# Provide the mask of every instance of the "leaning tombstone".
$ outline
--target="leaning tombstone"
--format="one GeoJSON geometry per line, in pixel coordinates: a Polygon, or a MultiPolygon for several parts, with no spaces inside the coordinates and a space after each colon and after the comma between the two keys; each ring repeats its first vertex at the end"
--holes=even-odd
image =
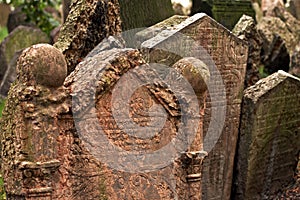
{"type": "Polygon", "coordinates": [[[8,71],[14,73],[9,77],[15,77],[15,70],[16,66],[13,61],[15,53],[23,49],[35,44],[42,43],[49,43],[49,38],[46,33],[43,32],[39,29],[30,27],[20,26],[19,26],[4,39],[0,45],[0,79],[6,83],[1,83],[1,85],[5,85],[6,90],[5,88],[4,90],[0,88],[0,93],[3,97],[7,95],[7,86],[8,88],[12,80],[4,79],[4,77],[7,72],[8,71]]]}
{"type": "Polygon", "coordinates": [[[120,10],[118,1],[114,0],[102,1],[95,0],[89,1],[80,0],[76,1],[73,1],[71,5],[70,11],[65,22],[62,26],[56,43],[53,45],[57,48],[65,55],[68,68],[68,74],[70,74],[75,68],[77,64],[84,59],[91,50],[105,38],[111,35],[115,35],[120,33],[121,29],[120,10]]]}
{"type": "Polygon", "coordinates": [[[236,190],[234,195],[235,199],[274,199],[271,197],[294,180],[295,168],[298,162],[298,155],[300,148],[300,138],[299,134],[300,114],[299,110],[300,106],[300,79],[297,78],[283,71],[279,71],[262,80],[245,90],[242,112],[240,132],[240,137],[237,156],[237,166],[235,171],[236,177],[235,183],[236,190]]]}
{"type": "MultiPolygon", "coordinates": [[[[202,199],[230,199],[234,159],[238,133],[240,109],[247,59],[247,46],[245,42],[238,38],[220,24],[204,14],[197,14],[189,18],[174,26],[168,26],[164,27],[165,31],[159,31],[156,36],[143,42],[141,46],[144,56],[149,63],[161,63],[170,66],[183,57],[178,52],[183,52],[187,55],[191,54],[198,59],[202,60],[209,68],[211,76],[208,86],[209,97],[207,98],[204,119],[204,150],[209,152],[208,156],[204,161],[204,165],[202,177],[202,199]],[[185,35],[184,40],[180,40],[180,35],[185,35]]],[[[145,30],[143,33],[150,33],[155,35],[155,31],[145,30]]],[[[141,33],[137,33],[137,37],[141,38],[141,33]]]]}
{"type": "Polygon", "coordinates": [[[248,42],[249,47],[248,54],[247,67],[245,81],[245,88],[255,84],[260,78],[259,70],[261,63],[261,61],[262,43],[263,45],[261,33],[257,30],[255,22],[253,18],[249,16],[243,15],[235,26],[233,30],[232,31],[236,36],[248,42]]]}
{"type": "Polygon", "coordinates": [[[16,80],[17,76],[16,69],[18,59],[21,54],[23,50],[23,49],[20,50],[14,53],[14,55],[11,60],[4,75],[0,84],[0,97],[5,98],[7,95],[10,87],[12,83],[16,80]]]}

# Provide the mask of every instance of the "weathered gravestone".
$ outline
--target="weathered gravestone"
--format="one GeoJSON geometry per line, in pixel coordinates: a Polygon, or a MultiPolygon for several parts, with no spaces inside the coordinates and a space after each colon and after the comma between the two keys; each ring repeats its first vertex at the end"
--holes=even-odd
{"type": "MultiPolygon", "coordinates": [[[[247,47],[246,43],[239,39],[218,23],[204,14],[197,14],[174,26],[168,26],[169,22],[165,24],[167,28],[163,27],[168,31],[155,31],[151,33],[153,29],[143,31],[147,35],[157,32],[161,32],[153,38],[142,43],[143,52],[149,63],[162,63],[170,66],[182,57],[179,53],[190,55],[202,60],[209,68],[212,78],[207,85],[216,88],[211,90],[207,102],[207,106],[204,117],[204,136],[206,135],[204,142],[204,150],[209,152],[208,156],[204,161],[202,188],[203,192],[202,199],[230,199],[233,165],[238,134],[240,107],[242,95],[247,58],[247,47]],[[222,115],[226,116],[226,120],[223,127],[222,115]],[[223,81],[225,85],[224,92],[222,88],[223,81]]],[[[145,34],[138,33],[138,38],[145,34]]]]}
{"type": "Polygon", "coordinates": [[[263,40],[263,44],[262,63],[264,64],[265,68],[268,73],[272,73],[276,72],[280,69],[285,71],[289,71],[289,66],[293,69],[293,62],[291,62],[293,54],[296,52],[295,50],[300,41],[300,22],[291,15],[280,2],[274,7],[269,8],[268,16],[262,18],[259,22],[257,26],[258,31],[261,33],[263,40]]]}
{"type": "Polygon", "coordinates": [[[14,9],[9,15],[7,23],[8,32],[10,33],[11,32],[16,28],[19,26],[25,26],[36,27],[34,23],[30,22],[29,22],[26,20],[27,18],[25,13],[23,12],[21,7],[18,7],[14,9]]]}
{"type": "Polygon", "coordinates": [[[18,78],[9,93],[1,127],[2,161],[2,167],[6,192],[9,199],[108,199],[116,200],[123,199],[201,199],[201,171],[202,161],[205,154],[202,150],[202,128],[206,87],[205,82],[209,76],[208,69],[202,61],[191,58],[183,58],[172,67],[183,75],[169,74],[169,83],[162,80],[155,70],[146,64],[139,51],[132,49],[118,49],[117,41],[111,50],[101,43],[67,78],[63,86],[61,86],[67,71],[66,63],[58,50],[48,45],[38,45],[31,47],[23,52],[18,63],[18,78]],[[184,87],[184,76],[195,88],[196,96],[184,87]],[[129,89],[140,83],[147,83],[135,90],[129,89]],[[163,122],[160,129],[155,126],[155,122],[163,122]],[[139,126],[127,125],[130,119],[139,126]],[[126,118],[121,114],[129,109],[126,118]],[[197,99],[202,99],[202,104],[197,104],[197,99]],[[119,119],[113,113],[119,111],[119,119]],[[173,95],[172,88],[178,92],[173,95]],[[132,91],[132,96],[125,96],[132,91]],[[124,102],[130,104],[123,107],[124,102]],[[164,108],[166,112],[159,112],[164,108]],[[140,131],[144,127],[147,131],[140,131]]]}
{"type": "Polygon", "coordinates": [[[212,12],[215,19],[226,27],[231,30],[238,21],[240,17],[244,14],[251,15],[249,16],[254,16],[254,10],[252,9],[251,0],[233,0],[235,1],[229,0],[213,0],[212,12]]]}
{"type": "Polygon", "coordinates": [[[75,68],[78,63],[83,60],[88,53],[100,42],[105,38],[111,35],[115,35],[121,32],[121,28],[120,11],[119,4],[117,0],[104,0],[99,1],[97,0],[88,1],[80,0],[74,0],[72,3],[71,9],[66,20],[61,29],[58,40],[54,45],[57,48],[65,55],[68,68],[68,74],[70,74],[75,68]]]}
{"type": "Polygon", "coordinates": [[[243,103],[239,145],[238,149],[236,175],[236,186],[235,199],[269,199],[286,185],[293,181],[295,171],[298,160],[298,155],[300,148],[300,138],[299,134],[300,128],[300,114],[299,110],[300,106],[300,79],[297,78],[283,71],[279,71],[258,82],[253,86],[248,88],[244,93],[244,99],[243,103]]]}
{"type": "Polygon", "coordinates": [[[55,188],[55,184],[59,179],[59,172],[60,160],[57,160],[61,148],[58,144],[57,140],[60,133],[58,123],[58,113],[68,113],[68,108],[63,101],[66,97],[61,86],[67,74],[66,63],[63,56],[58,50],[47,44],[37,45],[25,50],[20,57],[18,64],[18,77],[15,83],[12,87],[7,99],[7,105],[3,113],[3,119],[1,129],[2,170],[5,183],[6,194],[8,199],[51,199],[52,193],[56,194],[55,188]]]}
{"type": "Polygon", "coordinates": [[[249,86],[253,85],[260,79],[259,70],[261,63],[261,61],[262,43],[263,45],[261,33],[257,30],[255,22],[253,18],[249,16],[243,15],[235,26],[233,30],[232,31],[236,36],[248,42],[249,49],[248,52],[247,68],[246,72],[245,83],[245,88],[249,87],[249,86]]]}
{"type": "Polygon", "coordinates": [[[15,54],[17,55],[19,51],[23,50],[23,49],[35,44],[42,43],[49,43],[49,37],[43,32],[39,29],[30,27],[19,26],[4,39],[0,45],[0,78],[1,82],[0,95],[6,96],[10,85],[14,79],[16,75],[15,69],[16,67],[15,63],[17,57],[14,58],[15,54]]]}

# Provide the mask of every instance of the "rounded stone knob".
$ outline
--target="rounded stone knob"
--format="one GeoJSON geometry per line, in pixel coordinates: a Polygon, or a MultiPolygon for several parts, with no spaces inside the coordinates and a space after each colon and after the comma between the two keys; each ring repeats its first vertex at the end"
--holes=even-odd
{"type": "Polygon", "coordinates": [[[18,72],[21,80],[26,81],[32,82],[33,80],[38,84],[49,87],[58,87],[62,85],[67,75],[67,65],[63,54],[59,50],[52,46],[48,44],[38,44],[30,47],[23,52],[20,58],[18,65],[18,72]]]}
{"type": "Polygon", "coordinates": [[[206,64],[202,61],[193,57],[185,57],[180,60],[173,65],[174,68],[182,74],[184,78],[186,78],[193,88],[196,94],[201,94],[207,90],[207,86],[206,83],[209,79],[210,77],[210,73],[208,68],[206,64]]]}

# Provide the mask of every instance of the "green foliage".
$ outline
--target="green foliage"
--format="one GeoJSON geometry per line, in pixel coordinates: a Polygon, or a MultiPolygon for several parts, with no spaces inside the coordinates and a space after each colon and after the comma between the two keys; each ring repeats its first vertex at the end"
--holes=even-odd
{"type": "Polygon", "coordinates": [[[0,25],[0,42],[8,35],[8,31],[6,27],[1,27],[0,25]]]}
{"type": "Polygon", "coordinates": [[[2,116],[2,112],[4,108],[5,104],[5,99],[0,98],[0,119],[2,116]]]}
{"type": "Polygon", "coordinates": [[[0,174],[0,200],[6,200],[6,196],[4,188],[4,181],[2,176],[0,174]]]}
{"type": "Polygon", "coordinates": [[[48,12],[44,9],[49,7],[56,8],[61,4],[61,0],[3,0],[1,1],[10,4],[14,7],[21,7],[23,12],[25,13],[27,17],[27,21],[32,22],[38,26],[41,30],[45,32],[49,35],[51,31],[52,30],[59,25],[59,22],[48,12]]]}
{"type": "Polygon", "coordinates": [[[261,65],[259,68],[259,72],[260,78],[265,78],[269,75],[271,75],[265,71],[265,69],[264,65],[261,65]]]}

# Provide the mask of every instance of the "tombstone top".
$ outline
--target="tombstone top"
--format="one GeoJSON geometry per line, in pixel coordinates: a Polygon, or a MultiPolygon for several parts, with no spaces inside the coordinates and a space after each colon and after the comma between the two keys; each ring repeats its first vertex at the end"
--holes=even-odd
{"type": "Polygon", "coordinates": [[[138,41],[142,42],[147,40],[155,36],[164,30],[171,30],[175,28],[176,26],[177,25],[181,23],[188,18],[187,16],[175,15],[165,20],[137,33],[136,36],[135,36],[138,41]]]}
{"type": "Polygon", "coordinates": [[[63,55],[59,50],[52,46],[48,44],[37,44],[24,50],[20,57],[18,64],[18,76],[20,81],[24,83],[35,84],[35,83],[50,87],[58,87],[62,85],[67,75],[67,65],[63,55]]]}
{"type": "MultiPolygon", "coordinates": [[[[246,47],[247,43],[245,41],[240,39],[234,35],[226,28],[221,24],[216,21],[204,13],[198,13],[186,19],[180,23],[176,25],[171,29],[166,29],[169,31],[164,31],[160,32],[154,37],[144,42],[142,45],[143,48],[152,48],[165,40],[170,37],[171,37],[178,32],[181,32],[190,27],[193,27],[195,24],[204,22],[205,21],[209,21],[214,26],[215,26],[223,32],[232,37],[231,39],[237,42],[237,43],[241,43],[245,45],[246,47]]],[[[177,21],[179,22],[184,19],[181,19],[177,21]]],[[[202,33],[197,33],[200,34],[202,33]]]]}
{"type": "Polygon", "coordinates": [[[256,102],[264,95],[269,91],[271,90],[280,84],[284,81],[288,79],[289,80],[300,81],[300,79],[288,73],[281,70],[277,71],[279,72],[273,74],[268,77],[257,82],[256,85],[250,87],[246,89],[244,93],[244,97],[247,98],[251,99],[255,102],[256,102]],[[254,88],[259,88],[259,90],[258,90],[254,88]]]}

